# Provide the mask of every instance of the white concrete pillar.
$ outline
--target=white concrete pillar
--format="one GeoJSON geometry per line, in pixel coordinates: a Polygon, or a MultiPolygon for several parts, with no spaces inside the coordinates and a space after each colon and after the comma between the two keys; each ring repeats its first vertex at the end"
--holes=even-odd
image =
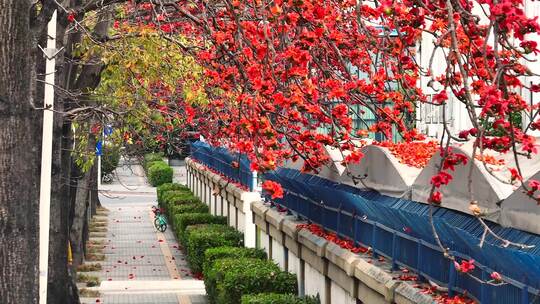
{"type": "Polygon", "coordinates": [[[243,203],[244,223],[244,241],[246,247],[255,248],[256,244],[256,228],[253,222],[253,214],[251,210],[251,204],[256,201],[260,201],[261,199],[259,192],[245,192],[242,196],[243,203]]]}

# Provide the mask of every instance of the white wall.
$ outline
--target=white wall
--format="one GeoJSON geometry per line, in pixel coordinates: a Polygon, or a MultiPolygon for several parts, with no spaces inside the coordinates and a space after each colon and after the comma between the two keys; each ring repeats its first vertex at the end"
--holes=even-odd
{"type": "MultiPolygon", "coordinates": [[[[305,263],[305,280],[304,285],[306,295],[311,295],[315,296],[319,294],[321,300],[321,304],[330,304],[325,302],[326,296],[326,287],[325,289],[326,280],[325,276],[320,273],[312,267],[307,263],[305,263]]],[[[334,303],[340,303],[339,301],[334,303]]]]}
{"type": "Polygon", "coordinates": [[[332,303],[349,304],[356,304],[356,299],[350,296],[350,294],[342,288],[333,282],[331,282],[331,295],[332,303]]]}

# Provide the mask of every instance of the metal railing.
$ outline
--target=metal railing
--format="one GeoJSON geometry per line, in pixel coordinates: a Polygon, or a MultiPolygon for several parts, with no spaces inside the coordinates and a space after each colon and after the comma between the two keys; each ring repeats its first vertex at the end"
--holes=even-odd
{"type": "Polygon", "coordinates": [[[231,154],[226,148],[214,147],[202,142],[195,142],[190,145],[190,154],[192,158],[212,169],[227,177],[231,180],[240,184],[250,191],[254,191],[257,184],[257,172],[250,169],[250,163],[246,156],[237,154],[235,155],[231,154]]]}

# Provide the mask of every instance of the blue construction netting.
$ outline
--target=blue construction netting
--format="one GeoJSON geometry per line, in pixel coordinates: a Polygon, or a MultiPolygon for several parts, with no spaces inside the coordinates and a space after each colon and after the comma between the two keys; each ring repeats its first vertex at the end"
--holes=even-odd
{"type": "MultiPolygon", "coordinates": [[[[435,242],[429,218],[430,206],[405,199],[384,196],[375,191],[367,191],[290,169],[281,168],[273,172],[265,174],[263,178],[279,182],[285,190],[284,198],[274,201],[304,218],[338,234],[342,237],[354,240],[358,244],[371,247],[375,254],[384,256],[391,260],[393,267],[403,266],[413,270],[423,277],[449,287],[450,292],[466,292],[482,303],[508,304],[519,303],[523,304],[540,303],[540,236],[488,222],[488,226],[498,235],[509,241],[536,246],[529,249],[518,249],[504,246],[501,241],[489,235],[485,239],[482,249],[479,245],[484,229],[477,219],[466,214],[442,208],[433,207],[433,224],[444,246],[449,248],[455,256],[465,259],[475,259],[476,265],[473,275],[479,278],[489,279],[489,274],[494,271],[501,273],[507,283],[499,287],[481,283],[467,276],[457,274],[454,266],[443,254],[435,242]]],[[[191,145],[191,156],[198,161],[240,183],[252,190],[254,180],[248,159],[242,155],[231,155],[227,149],[213,147],[201,142],[196,142],[191,145]],[[232,166],[232,162],[238,162],[238,169],[232,166]]]]}
{"type": "Polygon", "coordinates": [[[250,163],[246,156],[238,154],[234,155],[224,148],[211,146],[206,143],[200,141],[196,141],[190,145],[190,154],[192,158],[217,171],[248,188],[251,192],[254,188],[254,182],[253,173],[250,169],[250,163]],[[232,166],[235,161],[239,165],[236,167],[232,166]]]}
{"type": "Polygon", "coordinates": [[[488,234],[481,249],[479,245],[484,229],[478,220],[471,216],[448,209],[433,207],[433,224],[444,246],[449,248],[456,257],[476,260],[476,268],[473,273],[476,277],[488,279],[491,272],[496,271],[502,274],[508,284],[501,286],[492,286],[481,283],[467,276],[457,274],[454,266],[443,254],[435,242],[429,218],[430,206],[413,201],[385,196],[373,191],[365,191],[294,170],[281,168],[273,172],[265,174],[264,178],[279,182],[285,190],[284,198],[273,201],[285,207],[301,216],[361,245],[372,247],[375,253],[382,255],[391,260],[394,268],[399,265],[412,269],[426,278],[449,287],[451,293],[455,291],[461,292],[465,291],[482,303],[508,304],[513,303],[540,303],[540,236],[490,223],[490,228],[500,236],[510,241],[536,246],[529,249],[518,249],[503,245],[501,241],[488,234]]]}

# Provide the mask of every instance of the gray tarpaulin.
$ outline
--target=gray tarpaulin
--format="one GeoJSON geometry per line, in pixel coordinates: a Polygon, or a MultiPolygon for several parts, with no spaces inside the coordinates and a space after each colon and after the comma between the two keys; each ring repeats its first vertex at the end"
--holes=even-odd
{"type": "MultiPolygon", "coordinates": [[[[485,218],[508,227],[512,227],[535,233],[540,234],[540,208],[535,201],[525,195],[517,182],[510,183],[511,174],[508,168],[516,168],[513,153],[500,153],[489,150],[484,150],[484,156],[494,161],[501,161],[503,165],[489,164],[493,161],[484,164],[476,158],[472,166],[471,181],[472,197],[469,193],[469,174],[473,149],[473,140],[464,144],[453,146],[451,151],[467,155],[469,164],[455,166],[455,171],[449,171],[453,178],[449,185],[443,186],[440,191],[443,195],[442,207],[470,214],[469,207],[471,200],[475,200],[486,215],[485,218]]],[[[364,156],[359,164],[348,164],[349,172],[341,163],[345,154],[334,148],[326,147],[326,153],[330,160],[327,165],[323,166],[317,176],[339,183],[366,190],[374,190],[387,196],[410,199],[422,203],[427,203],[431,187],[431,179],[438,171],[442,157],[436,152],[425,168],[420,169],[400,163],[387,148],[374,145],[368,145],[362,148],[364,156]],[[361,177],[356,183],[351,176],[361,177]]],[[[536,174],[535,179],[540,179],[540,155],[534,154],[529,158],[519,155],[519,162],[522,175],[525,181],[536,174]]],[[[290,162],[283,167],[298,170],[302,168],[303,162],[300,160],[294,163],[290,162]]],[[[476,155],[480,155],[480,149],[476,149],[476,155]]]]}
{"type": "MultiPolygon", "coordinates": [[[[501,206],[501,214],[500,223],[504,226],[508,226],[519,229],[538,234],[540,234],[540,207],[536,201],[527,195],[522,187],[520,187],[505,200],[503,202],[501,206]]],[[[540,171],[531,178],[536,180],[540,180],[540,171]]]]}
{"type": "Polygon", "coordinates": [[[362,148],[364,156],[360,163],[356,164],[351,164],[349,167],[352,175],[358,177],[365,177],[359,182],[355,183],[350,176],[344,174],[339,182],[341,182],[358,188],[373,189],[383,194],[394,197],[404,197],[408,198],[409,189],[421,170],[401,163],[389,152],[387,148],[371,145],[362,148]]]}
{"type": "MultiPolygon", "coordinates": [[[[471,142],[451,148],[454,153],[460,153],[468,156],[468,164],[455,166],[455,171],[449,171],[453,178],[447,186],[442,186],[440,191],[443,195],[442,207],[463,212],[470,214],[469,205],[472,200],[477,201],[482,211],[487,214],[486,218],[506,226],[513,227],[535,233],[540,233],[540,208],[534,203],[523,203],[523,199],[520,195],[523,191],[518,188],[519,184],[515,182],[511,185],[511,176],[509,168],[516,168],[513,152],[500,153],[489,150],[484,150],[484,157],[502,161],[502,165],[486,164],[475,158],[472,168],[471,182],[469,187],[469,176],[473,146],[471,142]],[[513,196],[512,202],[504,200],[513,196]]],[[[412,201],[427,203],[431,187],[431,178],[437,173],[441,158],[440,154],[436,153],[419,175],[412,187],[412,201]]],[[[519,161],[523,178],[527,179],[540,171],[540,156],[535,153],[530,159],[524,156],[519,156],[519,161]]],[[[480,149],[476,149],[476,155],[480,155],[480,149]]]]}

